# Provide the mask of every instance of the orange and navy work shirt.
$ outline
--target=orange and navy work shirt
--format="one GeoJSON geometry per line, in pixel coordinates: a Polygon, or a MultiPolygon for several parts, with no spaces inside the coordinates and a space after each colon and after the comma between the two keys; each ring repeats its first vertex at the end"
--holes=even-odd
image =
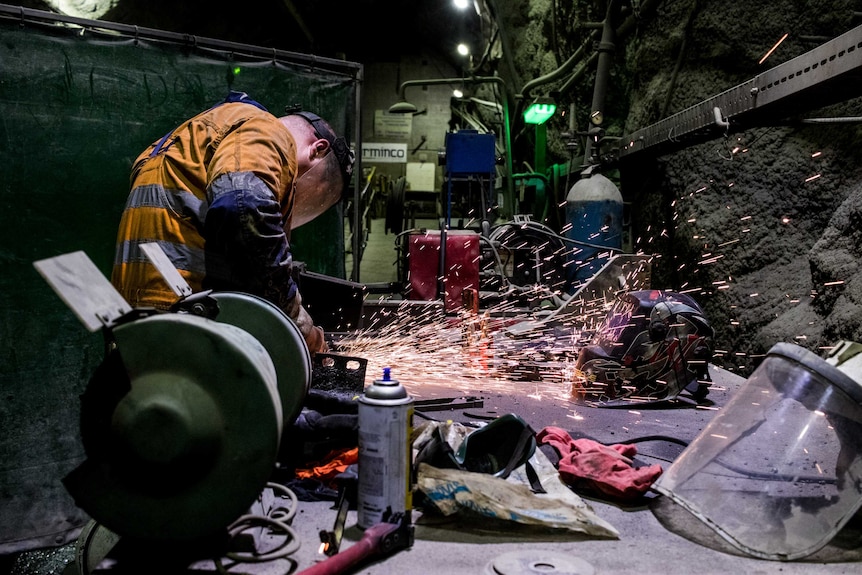
{"type": "Polygon", "coordinates": [[[241,291],[264,297],[286,311],[293,307],[296,288],[291,276],[292,261],[287,233],[294,199],[294,181],[297,168],[295,140],[285,126],[273,115],[243,93],[232,92],[224,102],[188,120],[149,147],[135,161],[131,176],[131,191],[120,221],[111,282],[132,306],[168,309],[178,298],[138,246],[148,242],[157,242],[195,293],[207,289],[222,291],[241,291]]]}

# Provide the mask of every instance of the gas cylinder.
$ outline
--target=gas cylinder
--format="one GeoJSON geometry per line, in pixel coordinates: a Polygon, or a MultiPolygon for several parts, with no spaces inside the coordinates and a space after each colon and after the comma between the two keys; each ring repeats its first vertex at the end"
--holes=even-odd
{"type": "Polygon", "coordinates": [[[588,177],[584,177],[574,184],[567,195],[566,204],[566,220],[568,229],[565,236],[572,241],[566,277],[569,292],[572,293],[577,286],[591,277],[608,261],[615,251],[621,251],[622,244],[623,198],[617,186],[602,174],[597,173],[588,177]]]}
{"type": "Polygon", "coordinates": [[[414,404],[413,399],[399,381],[391,378],[390,368],[385,367],[381,378],[366,387],[358,402],[358,451],[357,524],[362,530],[384,521],[384,514],[409,513],[412,509],[412,452],[411,437],[413,424],[414,404]]]}

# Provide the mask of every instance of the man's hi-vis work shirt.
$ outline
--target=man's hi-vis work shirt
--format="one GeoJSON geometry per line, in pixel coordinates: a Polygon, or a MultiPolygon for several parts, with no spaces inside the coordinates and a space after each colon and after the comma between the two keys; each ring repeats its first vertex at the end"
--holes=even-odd
{"type": "Polygon", "coordinates": [[[297,168],[295,140],[277,118],[243,94],[232,92],[226,101],[190,119],[145,150],[136,160],[131,175],[131,191],[121,219],[111,281],[131,306],[168,309],[178,298],[139,247],[142,243],[157,242],[195,293],[207,289],[252,293],[273,302],[295,319],[300,311],[296,288],[291,276],[292,260],[286,230],[290,230],[290,217],[294,199],[294,181],[297,168]]]}

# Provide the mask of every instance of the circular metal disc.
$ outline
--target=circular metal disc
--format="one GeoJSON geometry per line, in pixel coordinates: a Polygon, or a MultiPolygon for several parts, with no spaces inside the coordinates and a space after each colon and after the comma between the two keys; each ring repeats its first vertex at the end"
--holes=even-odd
{"type": "Polygon", "coordinates": [[[595,570],[591,564],[582,559],[564,553],[540,550],[525,550],[506,553],[492,560],[486,567],[485,575],[595,575],[595,570]]]}
{"type": "Polygon", "coordinates": [[[66,483],[77,504],[98,522],[119,535],[156,540],[190,540],[217,533],[247,511],[271,477],[276,461],[282,429],[281,409],[276,388],[276,371],[262,344],[242,329],[193,315],[171,313],[155,315],[116,327],[113,333],[131,388],[116,406],[108,432],[108,444],[116,446],[98,461],[86,461],[75,473],[74,483],[66,483]]]}
{"type": "Polygon", "coordinates": [[[299,415],[310,385],[312,368],[310,354],[305,340],[296,324],[280,309],[266,300],[249,294],[236,292],[218,292],[211,295],[219,303],[219,313],[215,320],[239,327],[260,341],[269,354],[275,366],[285,425],[291,424],[299,415]]]}

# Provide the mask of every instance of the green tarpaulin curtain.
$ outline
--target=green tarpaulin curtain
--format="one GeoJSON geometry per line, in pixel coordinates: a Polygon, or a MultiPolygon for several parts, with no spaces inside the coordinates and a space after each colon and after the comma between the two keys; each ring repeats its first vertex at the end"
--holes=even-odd
{"type": "MultiPolygon", "coordinates": [[[[0,467],[0,554],[62,544],[73,538],[86,519],[62,487],[61,478],[85,458],[79,437],[79,396],[103,354],[103,335],[87,331],[35,270],[32,262],[82,249],[109,278],[117,226],[127,196],[131,163],[144,148],[190,116],[222,100],[230,90],[244,91],[278,116],[287,105],[298,104],[329,119],[337,131],[354,140],[359,66],[346,63],[341,68],[260,48],[246,47],[189,37],[173,39],[107,28],[100,22],[91,27],[59,22],[32,21],[0,18],[0,243],[0,467]]],[[[338,205],[318,219],[294,232],[292,239],[294,259],[305,263],[308,270],[339,278],[345,278],[343,213],[338,205]]]]}

